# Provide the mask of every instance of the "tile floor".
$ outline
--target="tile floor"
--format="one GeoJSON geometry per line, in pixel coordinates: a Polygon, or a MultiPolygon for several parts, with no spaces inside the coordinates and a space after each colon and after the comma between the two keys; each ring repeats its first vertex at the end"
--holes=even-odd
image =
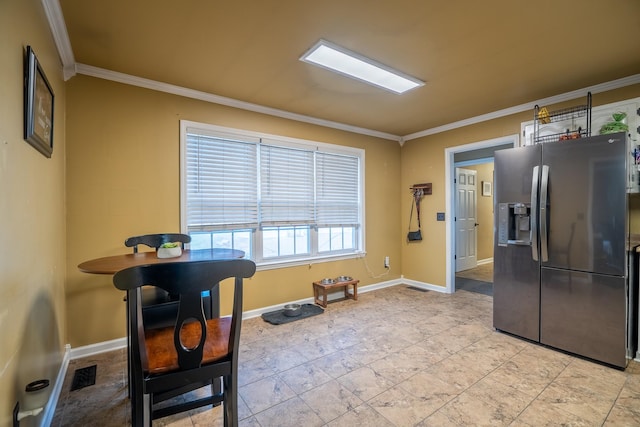
{"type": "MultiPolygon", "coordinates": [[[[464,291],[449,295],[431,291],[426,292],[405,286],[395,286],[373,292],[361,293],[357,302],[348,300],[331,303],[323,314],[280,326],[269,325],[257,317],[243,322],[239,375],[240,427],[297,426],[467,426],[486,425],[537,426],[640,426],[640,363],[632,362],[624,372],[557,352],[492,330],[492,300],[490,296],[464,291]]],[[[126,366],[124,349],[71,361],[52,426],[122,426],[130,423],[125,374],[126,366]],[[98,367],[97,384],[75,391],[69,391],[74,370],[96,363],[98,367]]],[[[204,408],[158,420],[153,425],[182,426],[222,426],[221,409],[204,408]]]]}

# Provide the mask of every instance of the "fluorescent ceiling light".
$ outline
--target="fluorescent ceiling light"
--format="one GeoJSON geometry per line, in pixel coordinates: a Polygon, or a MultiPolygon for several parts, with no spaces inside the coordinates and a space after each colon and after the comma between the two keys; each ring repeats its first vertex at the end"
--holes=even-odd
{"type": "Polygon", "coordinates": [[[375,61],[324,40],[320,40],[300,58],[300,60],[309,63],[325,68],[338,73],[400,94],[417,87],[423,86],[424,82],[379,63],[375,61]]]}

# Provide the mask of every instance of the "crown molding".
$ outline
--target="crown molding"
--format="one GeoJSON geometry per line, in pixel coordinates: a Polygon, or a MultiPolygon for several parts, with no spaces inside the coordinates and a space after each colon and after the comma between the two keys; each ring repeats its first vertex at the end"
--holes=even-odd
{"type": "Polygon", "coordinates": [[[52,34],[62,63],[64,80],[66,81],[75,75],[75,60],[65,23],[59,0],[41,0],[45,13],[47,17],[52,34]]]}
{"type": "Polygon", "coordinates": [[[402,143],[414,139],[447,131],[490,120],[526,111],[533,111],[535,105],[549,105],[563,102],[575,99],[584,96],[587,92],[596,93],[600,93],[640,83],[640,74],[636,74],[631,76],[576,90],[555,96],[549,97],[512,107],[481,115],[418,132],[407,135],[401,138],[402,143]]]}
{"type": "Polygon", "coordinates": [[[516,106],[481,115],[403,136],[400,136],[322,119],[263,106],[204,92],[117,72],[83,64],[73,64],[74,73],[81,74],[154,90],[259,113],[336,129],[398,142],[401,147],[407,141],[423,137],[527,111],[532,111],[535,105],[549,105],[572,100],[584,96],[586,92],[600,93],[640,83],[640,74],[634,75],[554,96],[541,99],[516,106]]]}
{"type": "Polygon", "coordinates": [[[238,100],[208,93],[126,74],[79,63],[75,65],[77,73],[131,85],[145,88],[204,101],[259,113],[336,129],[399,142],[400,136],[391,134],[312,117],[238,100]]]}
{"type": "Polygon", "coordinates": [[[400,136],[387,133],[316,118],[250,103],[190,89],[125,74],[83,64],[76,63],[60,5],[59,0],[41,0],[62,63],[64,80],[67,81],[78,73],[118,82],[214,103],[274,116],[307,123],[399,142],[400,136]]]}
{"type": "Polygon", "coordinates": [[[195,90],[142,78],[83,64],[76,63],[60,5],[59,0],[41,0],[62,62],[64,79],[66,81],[77,74],[81,74],[141,87],[231,107],[321,126],[398,142],[401,147],[407,141],[519,113],[533,110],[535,105],[550,105],[582,97],[586,92],[600,93],[640,83],[640,74],[634,75],[554,96],[485,114],[402,136],[387,133],[317,118],[250,103],[195,90]]]}

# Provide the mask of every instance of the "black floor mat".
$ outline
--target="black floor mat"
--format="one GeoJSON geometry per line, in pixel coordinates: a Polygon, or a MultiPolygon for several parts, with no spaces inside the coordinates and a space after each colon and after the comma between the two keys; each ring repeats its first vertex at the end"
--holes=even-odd
{"type": "Polygon", "coordinates": [[[473,292],[482,294],[490,296],[493,296],[493,283],[464,278],[456,277],[455,287],[456,291],[461,290],[465,290],[469,292],[473,292]]]}
{"type": "Polygon", "coordinates": [[[293,317],[285,316],[283,313],[284,309],[273,311],[274,312],[263,313],[261,317],[267,322],[276,325],[283,324],[306,318],[320,314],[324,313],[324,309],[317,305],[311,304],[305,304],[301,306],[301,315],[293,317]]]}
{"type": "Polygon", "coordinates": [[[90,386],[95,384],[96,378],[97,365],[92,365],[87,367],[78,369],[74,372],[74,376],[72,382],[71,391],[77,390],[85,387],[90,386]]]}

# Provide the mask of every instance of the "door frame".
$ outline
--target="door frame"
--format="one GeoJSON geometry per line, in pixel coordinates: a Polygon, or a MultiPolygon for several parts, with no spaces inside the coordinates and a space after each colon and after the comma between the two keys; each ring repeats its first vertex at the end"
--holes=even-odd
{"type": "Polygon", "coordinates": [[[454,154],[459,153],[510,144],[514,147],[519,146],[519,133],[502,137],[446,148],[444,153],[445,159],[445,210],[450,213],[445,216],[446,237],[445,240],[446,262],[446,293],[453,293],[455,289],[455,221],[452,220],[455,213],[455,199],[453,195],[455,191],[455,167],[454,154]]]}

